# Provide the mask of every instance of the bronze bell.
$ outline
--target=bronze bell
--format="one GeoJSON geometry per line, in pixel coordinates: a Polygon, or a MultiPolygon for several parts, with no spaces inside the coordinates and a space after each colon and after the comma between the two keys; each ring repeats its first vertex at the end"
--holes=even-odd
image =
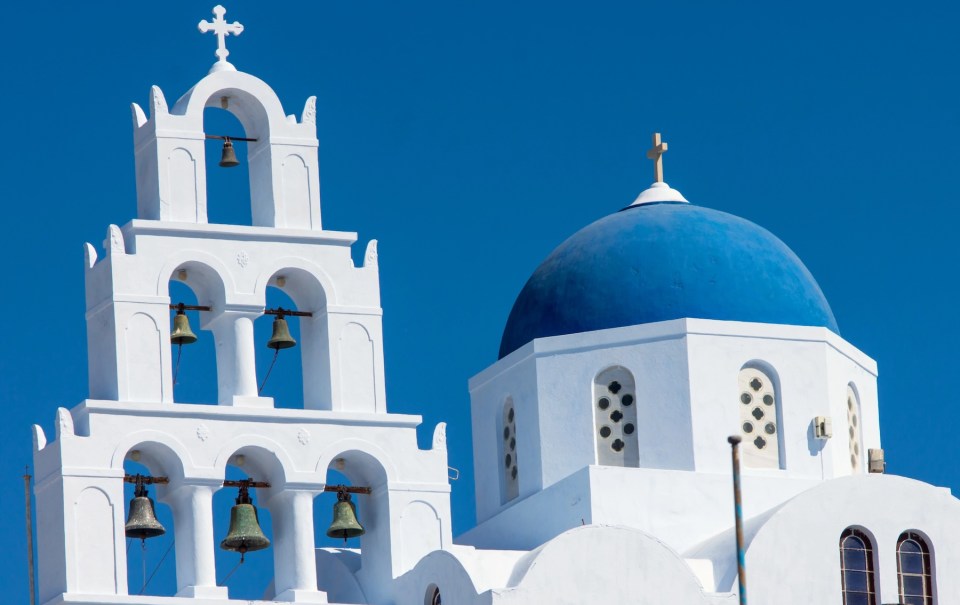
{"type": "Polygon", "coordinates": [[[328,537],[335,538],[342,538],[346,544],[347,539],[364,535],[365,531],[357,519],[355,506],[350,499],[350,494],[343,490],[338,491],[338,502],[334,505],[333,520],[326,533],[328,537]]]}
{"type": "Polygon", "coordinates": [[[128,519],[125,526],[125,533],[128,538],[135,538],[143,540],[165,534],[165,527],[156,519],[153,501],[148,497],[146,488],[141,478],[138,474],[135,492],[135,496],[130,502],[128,519]]]}
{"type": "Polygon", "coordinates": [[[278,314],[273,323],[273,334],[267,344],[268,347],[278,351],[282,349],[292,348],[297,344],[295,339],[291,336],[288,325],[282,314],[278,314]]]}
{"type": "Polygon", "coordinates": [[[197,337],[192,331],[187,317],[184,310],[180,309],[175,316],[174,321],[174,327],[171,333],[171,343],[178,345],[191,344],[197,341],[197,337]]]}
{"type": "Polygon", "coordinates": [[[271,541],[265,536],[259,525],[257,510],[250,499],[247,486],[244,485],[240,487],[239,495],[231,511],[231,519],[228,534],[221,542],[220,547],[225,550],[241,552],[241,563],[246,552],[256,551],[268,548],[271,541]]]}
{"type": "Polygon", "coordinates": [[[229,138],[226,138],[223,146],[221,159],[219,163],[219,167],[234,167],[238,166],[240,162],[238,161],[232,142],[229,138]]]}

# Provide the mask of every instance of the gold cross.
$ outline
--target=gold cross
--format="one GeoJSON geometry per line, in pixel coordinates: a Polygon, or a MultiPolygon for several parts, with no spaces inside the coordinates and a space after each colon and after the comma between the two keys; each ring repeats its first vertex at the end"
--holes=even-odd
{"type": "Polygon", "coordinates": [[[663,182],[663,176],[662,155],[668,150],[668,146],[666,142],[661,142],[661,133],[655,133],[652,138],[653,142],[653,147],[647,151],[647,158],[654,160],[654,168],[655,182],[663,182]]]}

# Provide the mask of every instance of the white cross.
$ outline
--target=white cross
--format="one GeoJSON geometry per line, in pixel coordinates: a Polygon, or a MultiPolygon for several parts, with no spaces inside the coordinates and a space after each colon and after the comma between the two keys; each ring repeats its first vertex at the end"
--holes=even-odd
{"type": "Polygon", "coordinates": [[[226,58],[229,54],[225,44],[225,39],[227,35],[232,34],[238,37],[243,31],[243,27],[239,22],[227,23],[224,18],[226,10],[223,6],[218,5],[213,8],[213,12],[215,19],[211,22],[204,20],[197,25],[200,32],[205,33],[213,31],[217,37],[218,41],[218,47],[216,53],[220,63],[227,63],[226,58]]]}
{"type": "Polygon", "coordinates": [[[654,166],[655,182],[663,182],[663,178],[662,155],[667,151],[668,147],[667,142],[661,142],[661,134],[656,132],[653,136],[653,147],[647,151],[647,157],[652,160],[654,160],[654,166]]]}

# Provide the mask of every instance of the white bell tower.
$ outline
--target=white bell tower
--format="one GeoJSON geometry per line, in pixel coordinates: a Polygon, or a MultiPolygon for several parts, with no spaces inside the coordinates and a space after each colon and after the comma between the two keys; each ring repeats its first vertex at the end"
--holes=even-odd
{"type": "Polygon", "coordinates": [[[153,496],[170,506],[174,519],[177,597],[227,600],[230,596],[215,578],[212,495],[224,485],[226,465],[240,463],[251,478],[270,485],[257,491],[257,504],[270,510],[273,522],[274,601],[327,602],[319,584],[313,524],[313,498],[327,487],[327,470],[335,469],[371,493],[356,496],[366,529],[353,581],[369,603],[392,603],[392,579],[410,569],[425,553],[451,547],[449,488],[444,424],[436,427],[432,450],[418,450],[416,432],[421,417],[387,414],[376,240],[369,242],[362,266],[355,266],[349,253],[357,234],[321,229],[315,98],[309,98],[299,119],[285,113],[273,89],[256,77],[237,71],[226,59],[225,36],[243,31],[239,23],[228,24],[219,5],[212,22],[200,22],[200,29],[218,35],[218,59],[211,71],[170,108],[158,86],[151,89],[149,115],[133,104],[138,216],[123,227],[109,226],[101,260],[92,244],[85,244],[86,296],[90,397],[73,409],[58,409],[56,440],[49,443],[40,426],[34,426],[40,603],[163,603],[166,597],[127,597],[125,538],[124,461],[132,457],[169,483],[154,486],[153,496]],[[209,106],[224,109],[240,119],[248,145],[252,225],[208,224],[202,111],[209,106]],[[295,302],[301,323],[303,410],[276,409],[271,398],[258,396],[253,321],[264,314],[267,287],[281,288],[295,302]],[[202,307],[200,327],[216,345],[218,406],[177,403],[172,381],[169,281],[180,280],[192,289],[202,307]]]}

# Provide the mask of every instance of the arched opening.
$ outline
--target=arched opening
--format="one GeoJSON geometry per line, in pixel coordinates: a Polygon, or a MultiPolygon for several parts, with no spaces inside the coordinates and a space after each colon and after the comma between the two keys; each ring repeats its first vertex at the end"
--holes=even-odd
{"type": "MultiPolygon", "coordinates": [[[[274,326],[279,327],[278,316],[267,314],[254,322],[258,386],[261,396],[274,398],[274,408],[303,408],[304,404],[302,352],[304,345],[300,327],[302,319],[311,319],[288,315],[283,318],[290,336],[296,344],[288,348],[270,348],[268,344],[274,335],[274,326]]],[[[269,286],[266,290],[266,309],[274,309],[299,310],[296,302],[279,287],[269,286]]],[[[280,343],[274,346],[284,346],[280,343]]]]}
{"type": "Polygon", "coordinates": [[[170,506],[160,498],[166,491],[166,483],[151,483],[151,480],[164,478],[175,480],[182,474],[179,468],[172,468],[170,461],[177,456],[164,446],[157,444],[141,444],[129,449],[122,462],[125,475],[132,477],[139,475],[145,478],[139,493],[136,483],[124,481],[124,490],[126,533],[125,541],[128,595],[173,596],[177,591],[175,533],[175,515],[170,506]]]}
{"type": "Polygon", "coordinates": [[[737,406],[740,412],[740,428],[742,439],[742,454],[745,467],[783,469],[780,435],[782,431],[781,422],[781,407],[779,383],[772,368],[760,362],[752,362],[745,365],[739,373],[737,406]]]}
{"type": "Polygon", "coordinates": [[[877,605],[874,551],[873,540],[864,530],[856,528],[848,528],[841,534],[840,543],[842,592],[844,605],[877,605]]]}
{"type": "Polygon", "coordinates": [[[594,380],[592,405],[595,413],[595,431],[597,463],[601,465],[635,467],[639,466],[639,449],[637,425],[637,409],[635,380],[631,372],[622,366],[614,366],[600,372],[594,380]]]}
{"type": "Polygon", "coordinates": [[[424,605],[442,605],[442,599],[439,587],[435,583],[428,586],[425,594],[424,605]]]}
{"type": "MultiPolygon", "coordinates": [[[[205,143],[205,163],[207,190],[207,219],[209,223],[241,225],[252,225],[251,196],[248,159],[248,143],[241,141],[230,141],[239,164],[232,167],[220,167],[225,141],[220,139],[207,139],[205,143]]],[[[206,135],[256,138],[247,134],[240,120],[229,111],[216,107],[206,107],[203,112],[203,128],[206,135]]]]}
{"type": "MultiPolygon", "coordinates": [[[[225,485],[215,493],[213,497],[216,575],[218,585],[227,587],[230,599],[253,600],[273,599],[274,595],[267,593],[271,587],[274,575],[274,540],[273,525],[270,512],[262,503],[269,499],[270,488],[249,486],[246,492],[255,511],[234,510],[241,495],[241,488],[233,485],[225,485]],[[258,550],[251,549],[244,553],[224,548],[224,541],[234,529],[249,535],[256,524],[270,545],[258,550]]],[[[279,463],[271,453],[256,447],[239,448],[230,458],[225,470],[225,482],[236,482],[247,480],[270,483],[272,487],[283,482],[279,463]]]]}
{"type": "Polygon", "coordinates": [[[507,397],[501,410],[499,418],[496,424],[497,428],[498,449],[499,455],[497,463],[500,469],[501,500],[502,504],[514,499],[519,496],[519,472],[518,449],[517,414],[512,397],[507,397]]]}
{"type": "Polygon", "coordinates": [[[861,408],[859,397],[854,383],[847,384],[846,395],[846,405],[848,425],[848,440],[851,469],[856,472],[862,469],[862,450],[861,408]]]}
{"type": "MultiPolygon", "coordinates": [[[[331,536],[327,533],[335,521],[343,521],[342,517],[337,519],[335,508],[338,502],[338,493],[334,491],[325,491],[314,497],[314,523],[315,543],[318,548],[327,548],[346,551],[360,552],[361,536],[331,536]]],[[[345,461],[336,460],[333,466],[328,470],[326,478],[326,485],[332,487],[343,485],[351,487],[355,487],[348,477],[335,469],[339,465],[345,464],[345,461]]],[[[355,517],[358,523],[365,531],[364,518],[368,502],[367,496],[360,494],[350,494],[350,501],[354,506],[355,517]]]]}
{"type": "Polygon", "coordinates": [[[334,507],[338,500],[337,491],[325,491],[314,498],[315,545],[319,548],[347,553],[353,556],[359,555],[360,565],[371,573],[390,565],[390,522],[388,493],[386,489],[387,475],[385,468],[372,454],[355,449],[348,449],[333,456],[326,469],[326,486],[332,489],[336,486],[345,485],[354,488],[369,488],[371,493],[351,494],[351,501],[354,505],[356,519],[365,532],[361,535],[344,540],[342,535],[331,537],[327,533],[334,516],[334,507]]]}
{"type": "MultiPolygon", "coordinates": [[[[287,373],[278,379],[272,373],[263,394],[269,396],[276,380],[288,386],[274,404],[278,407],[297,407],[309,409],[333,409],[330,343],[327,309],[327,294],[320,277],[321,269],[307,265],[302,267],[284,266],[286,260],[295,265],[298,259],[278,259],[278,269],[263,273],[259,281],[258,291],[262,288],[266,309],[281,307],[311,314],[310,316],[287,316],[286,321],[292,335],[297,341],[297,346],[280,352],[273,373],[282,370],[287,373]]],[[[273,351],[263,347],[271,337],[274,315],[255,323],[258,352],[258,375],[262,381],[270,364],[273,351]]]]}
{"type": "MultiPolygon", "coordinates": [[[[194,403],[216,404],[218,398],[215,341],[211,332],[201,328],[201,311],[193,310],[183,310],[190,329],[197,338],[193,343],[179,337],[177,342],[171,342],[171,366],[174,401],[194,403]]],[[[169,294],[172,305],[182,303],[189,306],[197,306],[201,305],[192,289],[185,283],[189,270],[184,268],[177,270],[169,283],[169,294]]],[[[176,338],[177,318],[178,311],[170,310],[171,337],[176,338]]]]}
{"type": "Polygon", "coordinates": [[[917,531],[908,531],[901,534],[898,539],[897,547],[898,581],[900,600],[904,605],[934,605],[932,554],[927,539],[917,531]]]}

